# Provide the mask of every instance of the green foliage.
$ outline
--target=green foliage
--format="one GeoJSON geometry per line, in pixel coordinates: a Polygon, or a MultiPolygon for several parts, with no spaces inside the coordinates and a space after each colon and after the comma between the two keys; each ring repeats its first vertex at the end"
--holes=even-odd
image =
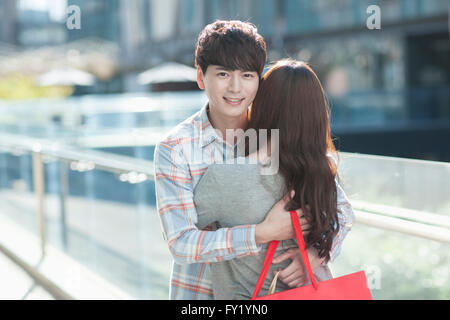
{"type": "Polygon", "coordinates": [[[330,265],[334,277],[340,276],[361,270],[365,270],[369,285],[374,299],[429,299],[446,300],[450,299],[449,273],[450,257],[450,252],[448,244],[438,242],[407,235],[401,233],[374,228],[361,224],[355,224],[343,243],[342,251],[339,257],[330,265]],[[380,287],[371,288],[370,283],[376,277],[380,287]],[[379,270],[379,275],[375,274],[373,270],[379,270]]]}
{"type": "Polygon", "coordinates": [[[71,86],[55,86],[41,87],[36,85],[32,77],[20,74],[13,74],[0,78],[0,99],[15,100],[38,98],[54,98],[70,96],[75,89],[71,86]]]}

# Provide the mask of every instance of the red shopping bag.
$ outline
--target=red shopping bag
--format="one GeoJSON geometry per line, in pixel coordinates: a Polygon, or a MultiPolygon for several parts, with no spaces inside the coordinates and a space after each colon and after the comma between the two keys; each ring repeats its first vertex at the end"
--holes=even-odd
{"type": "Polygon", "coordinates": [[[268,272],[278,245],[279,241],[272,241],[269,245],[264,264],[253,294],[251,300],[372,300],[372,296],[368,287],[365,272],[361,271],[340,277],[320,282],[316,282],[310,264],[299,220],[296,211],[290,211],[292,221],[301,255],[307,270],[308,276],[312,285],[305,286],[263,296],[258,297],[259,294],[268,272]]]}

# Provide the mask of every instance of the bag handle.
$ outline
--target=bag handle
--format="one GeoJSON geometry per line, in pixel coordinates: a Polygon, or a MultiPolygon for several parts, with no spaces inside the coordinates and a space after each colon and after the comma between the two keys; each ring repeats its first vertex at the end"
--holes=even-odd
{"type": "MultiPolygon", "coordinates": [[[[303,235],[299,219],[296,211],[292,210],[290,213],[292,223],[295,231],[296,237],[300,252],[308,274],[310,280],[314,288],[317,289],[317,284],[313,274],[308,255],[306,250],[306,246],[303,235]]],[[[277,248],[280,241],[271,241],[269,245],[264,264],[251,299],[254,300],[259,294],[265,280],[277,248]]]]}

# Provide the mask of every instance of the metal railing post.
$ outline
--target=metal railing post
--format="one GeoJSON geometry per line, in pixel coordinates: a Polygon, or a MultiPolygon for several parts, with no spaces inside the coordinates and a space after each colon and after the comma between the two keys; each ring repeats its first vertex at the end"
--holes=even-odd
{"type": "Polygon", "coordinates": [[[66,201],[68,193],[68,167],[67,163],[62,160],[59,160],[59,164],[60,186],[59,190],[60,210],[60,218],[61,234],[61,238],[64,250],[67,250],[68,243],[67,236],[66,209],[66,201]]]}
{"type": "Polygon", "coordinates": [[[41,251],[42,259],[45,255],[46,237],[45,216],[45,186],[44,165],[42,159],[42,154],[38,151],[33,151],[32,155],[33,161],[33,170],[34,188],[36,196],[37,202],[37,208],[39,232],[41,243],[41,251]]]}

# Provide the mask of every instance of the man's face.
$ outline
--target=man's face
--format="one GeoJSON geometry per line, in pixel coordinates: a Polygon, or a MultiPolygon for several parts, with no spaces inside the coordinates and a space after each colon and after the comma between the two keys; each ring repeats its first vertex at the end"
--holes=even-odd
{"type": "Polygon", "coordinates": [[[247,111],[248,106],[253,102],[257,92],[259,84],[259,77],[257,72],[251,71],[233,70],[235,71],[228,70],[223,67],[216,65],[209,65],[204,75],[199,66],[197,73],[197,81],[200,88],[204,89],[209,101],[210,112],[223,119],[232,118],[239,118],[243,113],[247,111]]]}

